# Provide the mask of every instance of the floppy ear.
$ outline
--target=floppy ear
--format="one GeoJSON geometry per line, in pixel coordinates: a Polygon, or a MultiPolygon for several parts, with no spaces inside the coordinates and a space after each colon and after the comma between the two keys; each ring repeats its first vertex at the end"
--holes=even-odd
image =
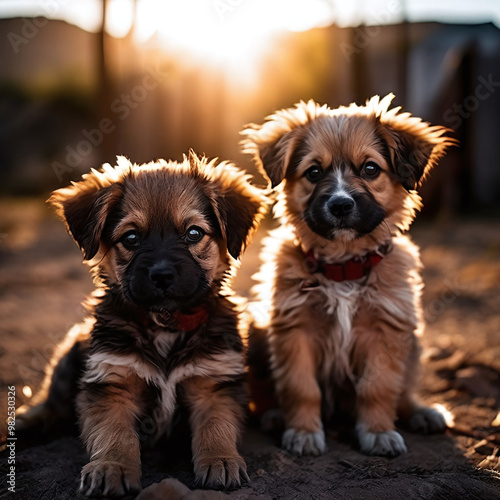
{"type": "Polygon", "coordinates": [[[294,158],[302,143],[304,126],[327,108],[321,108],[311,99],[308,103],[300,102],[293,108],[281,110],[266,118],[266,122],[261,125],[250,124],[241,134],[246,137],[241,142],[243,152],[252,154],[260,172],[270,181],[273,188],[280,184],[286,176],[289,166],[294,163],[294,158]]]}
{"type": "Polygon", "coordinates": [[[64,220],[68,231],[84,253],[84,260],[90,260],[98,253],[101,235],[105,225],[107,217],[112,207],[122,198],[122,186],[118,183],[110,183],[105,174],[93,171],[89,174],[85,174],[82,181],[74,183],[69,187],[60,189],[54,192],[48,200],[57,210],[58,215],[64,220]]]}
{"type": "Polygon", "coordinates": [[[282,182],[285,177],[293,156],[300,142],[298,130],[294,130],[281,134],[274,140],[266,134],[263,128],[257,129],[248,129],[244,131],[248,138],[244,142],[244,153],[253,153],[255,161],[260,171],[270,182],[273,189],[282,182]],[[248,133],[251,130],[255,131],[252,135],[248,133]]]}
{"type": "Polygon", "coordinates": [[[189,161],[193,165],[211,181],[209,189],[211,201],[222,235],[226,242],[228,252],[233,258],[237,259],[245,248],[265,213],[267,204],[266,198],[262,190],[250,184],[248,176],[231,164],[226,162],[216,165],[214,159],[208,164],[204,158],[200,161],[194,153],[190,152],[189,161]]]}
{"type": "Polygon", "coordinates": [[[223,183],[222,192],[218,200],[219,221],[221,225],[223,233],[226,238],[228,251],[233,258],[237,259],[246,247],[265,212],[264,196],[261,190],[251,185],[248,181],[248,177],[240,172],[232,171],[230,175],[226,175],[223,183]]]}
{"type": "MultiPolygon", "coordinates": [[[[380,131],[388,146],[393,168],[404,188],[409,191],[418,188],[432,168],[445,153],[447,148],[458,143],[455,139],[443,135],[452,130],[439,126],[433,126],[408,113],[399,113],[400,107],[388,111],[382,110],[379,116],[380,131]]],[[[393,96],[389,100],[387,95],[379,104],[387,106],[393,96]]]]}

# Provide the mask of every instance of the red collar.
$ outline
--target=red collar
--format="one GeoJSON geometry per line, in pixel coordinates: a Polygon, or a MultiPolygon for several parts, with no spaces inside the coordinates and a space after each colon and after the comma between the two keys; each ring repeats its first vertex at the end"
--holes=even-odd
{"type": "Polygon", "coordinates": [[[204,324],[208,321],[209,315],[207,310],[205,306],[200,306],[195,308],[194,308],[190,314],[184,313],[179,312],[181,311],[176,311],[172,316],[176,323],[177,328],[182,331],[190,332],[197,329],[200,326],[204,324]]]}
{"type": "Polygon", "coordinates": [[[371,252],[362,257],[354,257],[347,261],[341,264],[327,264],[315,258],[313,250],[310,250],[305,257],[305,264],[309,272],[314,273],[323,273],[327,278],[336,282],[349,281],[360,279],[368,275],[373,267],[377,265],[388,252],[391,246],[388,244],[381,247],[376,251],[371,252]]]}
{"type": "Polygon", "coordinates": [[[148,329],[151,325],[151,320],[157,325],[188,332],[194,331],[199,327],[207,322],[209,318],[209,314],[206,306],[199,306],[191,310],[191,313],[182,313],[179,311],[165,315],[150,313],[142,317],[142,323],[148,329]]]}

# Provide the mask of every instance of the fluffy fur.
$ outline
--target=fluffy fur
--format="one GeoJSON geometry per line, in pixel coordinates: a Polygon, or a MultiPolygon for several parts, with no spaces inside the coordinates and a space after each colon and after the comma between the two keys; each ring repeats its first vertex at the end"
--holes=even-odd
{"type": "Polygon", "coordinates": [[[52,363],[37,406],[19,418],[20,427],[25,427],[36,421],[55,424],[72,413],[75,398],[82,438],[90,455],[90,462],[82,469],[80,490],[87,495],[119,495],[141,489],[140,442],[153,441],[170,431],[178,406],[189,409],[195,476],[202,486],[220,488],[237,486],[247,477],[245,463],[237,451],[237,440],[244,414],[244,353],[238,325],[239,315],[227,285],[234,265],[262,214],[262,194],[249,184],[247,177],[230,164],[209,162],[192,154],[181,163],[161,161],[140,166],[134,165],[124,158],[118,158],[118,165],[84,175],[82,181],[54,192],[50,199],[93,270],[97,289],[91,300],[89,320],[71,330],[52,363]]]}
{"type": "MultiPolygon", "coordinates": [[[[244,131],[244,150],[252,154],[259,168],[277,191],[276,213],[282,224],[265,241],[257,291],[259,301],[254,307],[255,316],[266,333],[262,335],[256,327],[251,337],[250,370],[254,382],[263,376],[262,361],[268,355],[276,392],[285,417],[284,448],[297,454],[321,454],[325,449],[323,421],[331,416],[336,402],[345,403],[345,393],[355,393],[356,432],[361,450],[368,454],[394,456],[406,451],[405,442],[394,426],[397,417],[408,421],[411,428],[425,432],[442,431],[446,424],[440,414],[420,404],[414,394],[419,364],[419,344],[417,338],[423,330],[419,249],[402,232],[408,229],[422,201],[415,190],[453,141],[445,136],[446,129],[428,124],[397,108],[389,110],[392,94],[380,100],[377,95],[361,107],[354,104],[333,110],[310,101],[275,113],[263,125],[252,125],[244,131]],[[310,267],[306,259],[309,251],[323,264],[342,264],[353,258],[365,259],[371,251],[384,257],[363,279],[335,282],[310,267]]],[[[257,405],[263,395],[253,393],[257,405]]]]}

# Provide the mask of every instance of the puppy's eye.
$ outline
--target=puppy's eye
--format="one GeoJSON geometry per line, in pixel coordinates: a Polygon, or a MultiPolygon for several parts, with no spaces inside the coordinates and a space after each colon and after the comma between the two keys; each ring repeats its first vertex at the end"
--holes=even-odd
{"type": "Polygon", "coordinates": [[[362,174],[367,177],[372,178],[373,178],[377,177],[380,172],[380,166],[373,162],[367,162],[364,166],[362,170],[362,174]]]}
{"type": "Polygon", "coordinates": [[[136,231],[130,231],[125,234],[124,234],[120,240],[121,242],[125,247],[126,248],[131,250],[136,248],[140,246],[140,238],[136,231]]]}
{"type": "Polygon", "coordinates": [[[196,243],[200,241],[203,237],[205,233],[202,229],[196,226],[192,226],[186,231],[185,238],[188,243],[196,243]]]}
{"type": "Polygon", "coordinates": [[[312,183],[316,183],[320,181],[322,179],[323,175],[323,171],[319,166],[315,165],[315,166],[309,168],[304,174],[307,179],[308,180],[312,183]]]}

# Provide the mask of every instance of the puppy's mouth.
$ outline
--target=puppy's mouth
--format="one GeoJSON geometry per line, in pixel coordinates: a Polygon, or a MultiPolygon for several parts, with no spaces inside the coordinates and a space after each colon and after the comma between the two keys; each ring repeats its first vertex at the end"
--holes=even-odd
{"type": "Polygon", "coordinates": [[[130,283],[125,283],[123,289],[123,294],[126,300],[146,311],[161,314],[169,314],[181,310],[188,310],[198,304],[200,300],[208,291],[210,287],[207,282],[199,282],[197,287],[187,293],[177,293],[179,294],[160,292],[159,294],[155,289],[148,294],[138,293],[134,291],[134,286],[130,283]]]}
{"type": "Polygon", "coordinates": [[[338,224],[325,224],[318,221],[311,221],[306,219],[307,225],[313,232],[326,239],[331,241],[336,240],[343,240],[347,241],[361,238],[361,237],[365,235],[358,232],[355,227],[352,227],[348,224],[343,222],[338,224]]]}
{"type": "Polygon", "coordinates": [[[382,222],[383,218],[376,222],[368,225],[365,221],[360,221],[356,220],[352,221],[345,220],[335,221],[316,219],[312,219],[306,216],[305,219],[308,226],[312,231],[328,240],[343,240],[348,241],[360,238],[374,231],[382,222]]]}

